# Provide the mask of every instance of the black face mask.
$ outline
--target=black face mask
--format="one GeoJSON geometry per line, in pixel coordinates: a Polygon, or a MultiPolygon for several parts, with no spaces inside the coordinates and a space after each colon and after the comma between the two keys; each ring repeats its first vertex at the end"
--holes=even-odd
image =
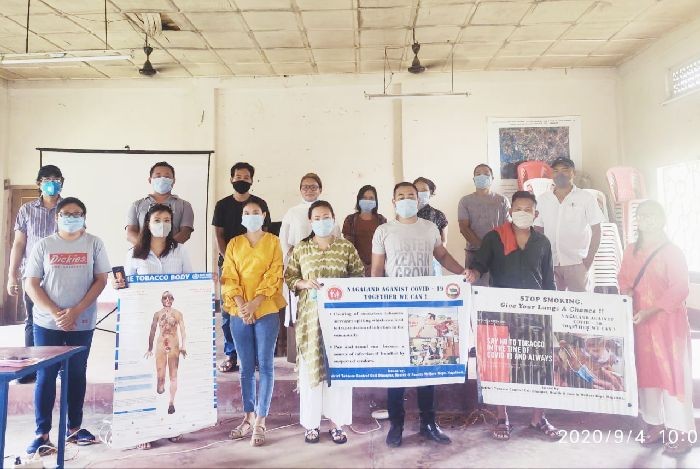
{"type": "Polygon", "coordinates": [[[237,180],[232,183],[233,188],[236,192],[240,194],[244,194],[248,192],[252,184],[253,183],[243,180],[237,180]]]}

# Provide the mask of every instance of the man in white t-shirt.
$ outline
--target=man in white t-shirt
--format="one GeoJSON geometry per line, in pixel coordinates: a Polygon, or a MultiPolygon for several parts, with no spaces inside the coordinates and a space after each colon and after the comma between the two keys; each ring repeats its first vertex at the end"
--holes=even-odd
{"type": "Polygon", "coordinates": [[[558,290],[582,292],[587,290],[588,273],[600,243],[601,232],[600,225],[604,220],[604,216],[594,196],[574,185],[575,165],[571,159],[560,157],[552,162],[554,189],[541,195],[538,199],[539,216],[535,222],[535,226],[546,235],[552,246],[555,279],[558,290]]]}
{"type": "MultiPolygon", "coordinates": [[[[433,275],[433,256],[447,270],[459,274],[466,273],[461,264],[454,259],[443,246],[439,230],[434,223],[417,217],[418,207],[418,191],[414,184],[406,181],[395,185],[393,201],[397,217],[378,227],[373,237],[371,273],[373,277],[416,277],[433,275]]],[[[434,385],[417,387],[417,397],[420,414],[420,434],[438,443],[449,444],[452,440],[440,429],[435,420],[434,395],[434,385]]],[[[393,447],[401,446],[405,414],[403,401],[406,388],[388,388],[388,409],[391,426],[386,438],[387,445],[393,447]]]]}

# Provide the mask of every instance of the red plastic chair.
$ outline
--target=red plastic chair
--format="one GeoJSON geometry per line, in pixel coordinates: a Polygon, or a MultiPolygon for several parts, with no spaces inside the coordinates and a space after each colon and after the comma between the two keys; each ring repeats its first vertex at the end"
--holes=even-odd
{"type": "Polygon", "coordinates": [[[518,186],[520,190],[523,190],[523,185],[526,180],[537,178],[545,178],[552,179],[552,169],[545,161],[533,160],[531,161],[524,161],[519,164],[517,168],[517,174],[518,186]]]}
{"type": "Polygon", "coordinates": [[[626,167],[620,166],[611,168],[606,173],[611,195],[615,204],[628,202],[635,199],[643,199],[647,197],[645,184],[643,176],[639,170],[633,167],[626,167]]]}

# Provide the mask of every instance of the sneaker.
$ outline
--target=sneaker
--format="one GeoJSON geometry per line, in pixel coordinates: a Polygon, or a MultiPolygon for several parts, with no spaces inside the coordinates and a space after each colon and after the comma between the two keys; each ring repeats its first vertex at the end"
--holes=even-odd
{"type": "Polygon", "coordinates": [[[79,429],[79,430],[71,434],[67,437],[66,442],[73,443],[79,446],[85,446],[90,445],[96,443],[96,437],[92,433],[85,429],[79,429]]]}
{"type": "Polygon", "coordinates": [[[27,448],[26,451],[28,455],[33,455],[39,451],[39,455],[42,456],[49,453],[55,451],[55,447],[48,437],[45,439],[39,435],[32,442],[27,448]]]}

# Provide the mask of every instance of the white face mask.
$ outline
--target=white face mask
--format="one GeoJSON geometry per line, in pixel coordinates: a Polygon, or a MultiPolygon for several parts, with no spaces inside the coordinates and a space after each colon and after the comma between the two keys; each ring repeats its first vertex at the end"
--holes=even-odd
{"type": "Polygon", "coordinates": [[[419,208],[421,208],[429,204],[430,195],[431,195],[429,191],[424,191],[422,192],[418,192],[418,204],[419,208]]]}
{"type": "Polygon", "coordinates": [[[535,215],[529,212],[523,211],[517,211],[512,213],[511,218],[512,216],[513,223],[517,227],[521,229],[525,229],[530,228],[533,224],[535,219],[535,215]]]}
{"type": "Polygon", "coordinates": [[[171,223],[161,222],[156,222],[149,225],[149,228],[153,237],[161,238],[166,237],[170,232],[172,227],[171,223]]]}

